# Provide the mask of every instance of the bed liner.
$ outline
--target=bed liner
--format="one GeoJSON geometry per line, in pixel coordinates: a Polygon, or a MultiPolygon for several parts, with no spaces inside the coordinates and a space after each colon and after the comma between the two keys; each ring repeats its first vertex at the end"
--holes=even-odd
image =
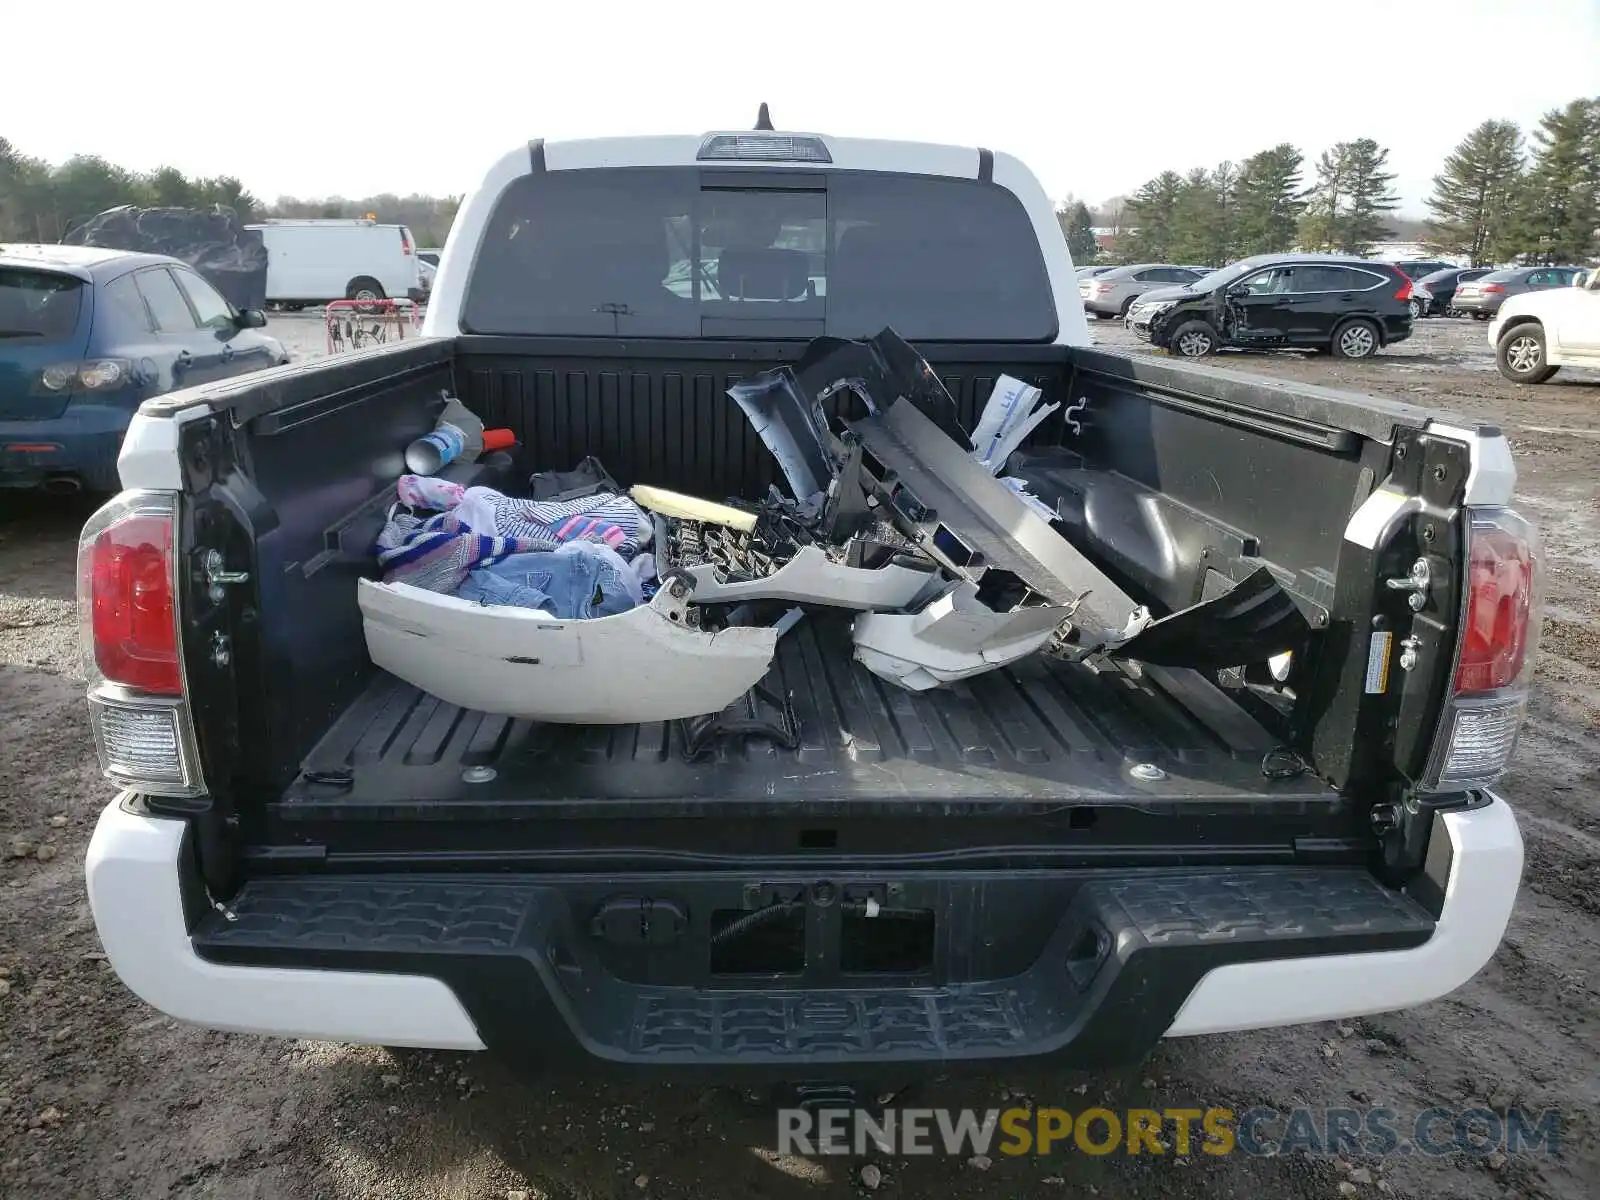
{"type": "Polygon", "coordinates": [[[787,751],[761,739],[721,745],[697,763],[684,761],[685,732],[677,722],[616,726],[557,726],[460,709],[380,671],[305,759],[278,806],[284,816],[373,810],[402,816],[409,802],[443,801],[452,816],[482,806],[483,815],[531,805],[552,815],[567,804],[598,799],[663,803],[660,815],[683,815],[744,800],[765,811],[822,804],[977,802],[1021,810],[1061,803],[1335,801],[1338,794],[1310,774],[1269,780],[1261,761],[1277,745],[1271,735],[1215,686],[1194,672],[1148,668],[1140,680],[1036,655],[1003,670],[917,695],[880,681],[851,659],[849,618],[827,613],[808,617],[782,639],[765,686],[790,700],[800,725],[799,746],[787,751]],[[1148,782],[1129,773],[1136,764],[1155,764],[1166,778],[1148,782]],[[493,767],[493,779],[468,783],[462,776],[469,767],[493,767]]]}

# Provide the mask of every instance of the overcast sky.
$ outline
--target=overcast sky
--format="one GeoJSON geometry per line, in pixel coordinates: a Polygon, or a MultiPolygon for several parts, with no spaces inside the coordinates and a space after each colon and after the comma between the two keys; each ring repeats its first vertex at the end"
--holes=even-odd
{"type": "Polygon", "coordinates": [[[715,3],[684,0],[530,3],[507,0],[251,3],[99,0],[46,4],[14,2],[7,13],[0,83],[0,131],[22,150],[54,161],[89,152],[140,170],[169,163],[192,175],[236,174],[257,197],[466,192],[495,157],[526,139],[747,128],[765,99],[779,128],[988,146],[1020,155],[1057,199],[1071,192],[1094,203],[1133,188],[1163,169],[1215,165],[1287,139],[1313,158],[1332,141],[1369,136],[1388,146],[1406,214],[1419,215],[1440,160],[1469,128],[1491,116],[1531,125],[1544,110],[1600,89],[1600,0],[1229,0],[912,4],[876,0],[715,3]]]}

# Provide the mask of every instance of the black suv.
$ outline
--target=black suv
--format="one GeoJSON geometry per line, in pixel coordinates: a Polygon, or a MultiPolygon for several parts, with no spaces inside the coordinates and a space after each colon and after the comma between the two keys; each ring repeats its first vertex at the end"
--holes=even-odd
{"type": "Polygon", "coordinates": [[[1127,324],[1136,334],[1180,357],[1203,357],[1220,348],[1297,348],[1327,350],[1339,357],[1364,358],[1411,335],[1412,323],[1409,307],[1411,280],[1395,265],[1346,256],[1278,254],[1243,259],[1182,288],[1160,289],[1141,296],[1128,311],[1127,324]]]}
{"type": "Polygon", "coordinates": [[[1398,260],[1387,264],[1398,269],[1409,278],[1415,281],[1419,280],[1423,277],[1456,265],[1442,260],[1398,260]]]}

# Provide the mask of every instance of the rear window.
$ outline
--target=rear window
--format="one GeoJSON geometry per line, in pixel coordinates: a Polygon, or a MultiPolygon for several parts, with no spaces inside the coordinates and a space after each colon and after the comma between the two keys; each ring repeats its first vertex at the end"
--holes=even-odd
{"type": "Polygon", "coordinates": [[[35,338],[50,341],[66,340],[76,329],[82,301],[83,282],[76,278],[56,273],[14,268],[0,268],[0,339],[35,338]]]}
{"type": "Polygon", "coordinates": [[[763,188],[761,175],[682,168],[621,168],[543,173],[515,180],[497,203],[468,284],[462,327],[475,333],[677,337],[863,337],[890,326],[910,340],[1051,341],[1058,326],[1042,255],[1025,210],[1012,194],[987,183],[916,176],[843,173],[763,188]]]}

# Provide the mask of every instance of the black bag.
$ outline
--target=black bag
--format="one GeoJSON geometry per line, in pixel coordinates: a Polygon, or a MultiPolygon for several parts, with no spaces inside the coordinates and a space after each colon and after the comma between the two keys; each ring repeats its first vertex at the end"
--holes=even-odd
{"type": "Polygon", "coordinates": [[[564,501],[584,498],[598,494],[620,494],[622,490],[597,458],[588,455],[573,470],[538,472],[531,476],[529,482],[531,499],[538,501],[564,501]]]}

